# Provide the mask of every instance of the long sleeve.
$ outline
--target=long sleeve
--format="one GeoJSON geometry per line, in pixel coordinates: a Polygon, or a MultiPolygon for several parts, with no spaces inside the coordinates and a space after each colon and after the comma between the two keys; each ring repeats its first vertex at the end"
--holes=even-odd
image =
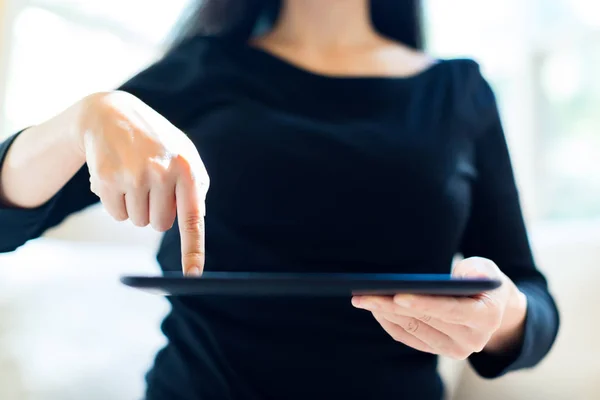
{"type": "MultiPolygon", "coordinates": [[[[121,85],[118,89],[135,95],[181,129],[184,121],[196,111],[196,107],[181,104],[191,103],[198,104],[198,99],[190,97],[198,94],[197,84],[202,72],[199,66],[203,52],[202,42],[190,40],[184,42],[164,57],[121,85]]],[[[83,166],[59,192],[45,204],[35,209],[22,209],[0,205],[0,252],[10,252],[32,239],[38,238],[47,230],[59,224],[70,215],[78,212],[100,201],[91,191],[89,185],[89,172],[87,166],[83,166]]],[[[1,169],[8,150],[18,135],[18,133],[0,144],[0,169],[1,169]]]]}
{"type": "Polygon", "coordinates": [[[486,378],[495,378],[512,371],[535,366],[544,358],[551,348],[557,336],[559,324],[559,312],[548,287],[547,280],[536,267],[530,246],[521,208],[507,144],[493,92],[485,80],[479,87],[476,99],[478,117],[486,121],[481,135],[475,139],[475,162],[478,176],[472,191],[472,205],[470,217],[462,241],[461,252],[465,257],[478,256],[492,259],[527,297],[528,304],[524,337],[520,346],[514,353],[498,356],[481,352],[470,357],[470,362],[479,375],[486,378]]]}
{"type": "MultiPolygon", "coordinates": [[[[33,209],[24,209],[4,206],[0,203],[0,252],[11,252],[29,240],[39,237],[48,229],[60,224],[63,220],[71,214],[79,211],[97,202],[98,198],[89,189],[89,175],[87,167],[82,167],[73,177],[54,197],[41,206],[33,209]]],[[[2,166],[9,148],[18,135],[18,133],[0,144],[0,168],[2,166]]]]}

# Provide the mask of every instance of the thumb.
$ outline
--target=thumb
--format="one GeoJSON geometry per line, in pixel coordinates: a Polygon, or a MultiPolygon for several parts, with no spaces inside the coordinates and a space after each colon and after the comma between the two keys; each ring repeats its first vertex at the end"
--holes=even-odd
{"type": "Polygon", "coordinates": [[[176,196],[178,220],[178,224],[180,232],[183,274],[191,276],[198,276],[202,274],[205,262],[205,231],[204,226],[205,204],[205,200],[199,189],[199,185],[193,177],[185,176],[179,179],[176,188],[176,196]]]}
{"type": "Polygon", "coordinates": [[[488,259],[477,257],[473,257],[462,260],[453,267],[452,274],[453,277],[462,278],[500,278],[502,274],[494,262],[488,259]]]}

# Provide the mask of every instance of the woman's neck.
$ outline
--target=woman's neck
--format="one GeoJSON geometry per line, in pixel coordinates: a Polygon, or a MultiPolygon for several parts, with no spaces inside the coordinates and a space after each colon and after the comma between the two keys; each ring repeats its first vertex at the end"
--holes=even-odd
{"type": "Polygon", "coordinates": [[[356,48],[370,45],[379,38],[371,22],[369,0],[284,0],[279,18],[273,29],[268,35],[273,41],[303,48],[328,49],[356,48]]]}

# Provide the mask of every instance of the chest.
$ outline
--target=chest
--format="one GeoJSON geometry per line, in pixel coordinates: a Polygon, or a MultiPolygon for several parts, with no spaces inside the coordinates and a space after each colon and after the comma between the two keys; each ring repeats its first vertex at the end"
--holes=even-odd
{"type": "Polygon", "coordinates": [[[436,124],[434,119],[426,116],[416,119],[408,112],[398,109],[396,113],[375,116],[325,120],[272,109],[260,104],[247,101],[223,105],[203,115],[188,132],[198,149],[211,177],[211,190],[215,196],[254,198],[266,205],[278,201],[285,201],[289,206],[318,207],[317,203],[334,201],[338,206],[356,205],[356,199],[361,199],[365,208],[387,198],[398,207],[404,206],[452,207],[455,202],[466,202],[475,171],[472,145],[468,138],[458,127],[436,124]]]}
{"type": "Polygon", "coordinates": [[[282,259],[293,253],[303,263],[337,262],[342,260],[345,266],[358,259],[384,265],[406,261],[407,248],[420,257],[436,252],[445,263],[452,256],[469,213],[471,186],[474,179],[473,156],[469,141],[450,127],[437,126],[429,119],[416,120],[407,113],[388,114],[373,118],[363,117],[326,120],[311,118],[295,113],[277,112],[258,103],[235,101],[218,107],[202,115],[187,132],[197,147],[212,180],[207,199],[207,229],[212,231],[213,253],[225,254],[229,251],[222,241],[228,241],[237,248],[247,245],[252,248],[244,263],[260,249],[267,254],[281,249],[282,259]],[[355,249],[350,258],[348,249],[355,249]]]}

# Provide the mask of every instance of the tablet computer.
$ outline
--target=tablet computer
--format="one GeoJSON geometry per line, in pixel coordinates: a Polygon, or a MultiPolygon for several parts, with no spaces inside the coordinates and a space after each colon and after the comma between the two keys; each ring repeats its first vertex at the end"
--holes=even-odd
{"type": "Polygon", "coordinates": [[[286,296],[341,296],[364,295],[390,295],[405,293],[456,296],[470,296],[498,288],[501,284],[500,280],[481,278],[457,278],[447,274],[404,274],[358,273],[299,273],[227,272],[205,271],[200,277],[187,277],[180,273],[167,273],[161,276],[123,276],[120,281],[128,286],[167,296],[196,295],[286,296]]]}

